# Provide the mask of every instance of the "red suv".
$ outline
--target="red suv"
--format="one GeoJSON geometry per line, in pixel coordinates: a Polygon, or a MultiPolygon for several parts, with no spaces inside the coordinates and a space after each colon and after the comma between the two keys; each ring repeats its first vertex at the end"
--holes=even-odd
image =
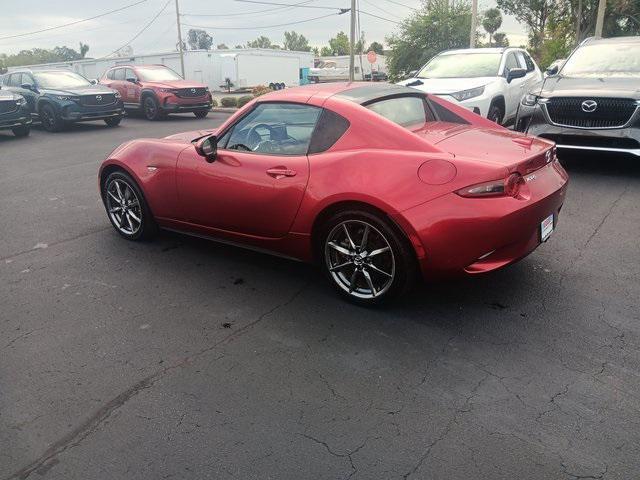
{"type": "Polygon", "coordinates": [[[173,70],[163,65],[118,65],[107,70],[101,79],[100,83],[116,90],[121,94],[125,109],[132,110],[142,110],[148,120],[158,120],[171,113],[193,112],[198,119],[206,117],[212,105],[212,97],[207,85],[185,80],[173,70]]]}

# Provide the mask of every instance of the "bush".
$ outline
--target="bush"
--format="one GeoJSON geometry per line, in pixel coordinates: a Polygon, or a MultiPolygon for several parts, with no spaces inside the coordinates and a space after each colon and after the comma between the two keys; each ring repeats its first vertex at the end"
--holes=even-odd
{"type": "Polygon", "coordinates": [[[258,85],[252,89],[252,94],[255,98],[256,97],[263,95],[272,91],[272,89],[267,86],[262,85],[258,85]]]}
{"type": "Polygon", "coordinates": [[[212,99],[212,108],[218,107],[218,103],[216,99],[212,99]]]}
{"type": "Polygon", "coordinates": [[[254,99],[253,95],[246,95],[237,99],[237,107],[240,108],[247,104],[249,102],[254,99]]]}
{"type": "Polygon", "coordinates": [[[237,107],[237,99],[234,97],[223,97],[221,100],[221,105],[226,108],[237,107]]]}

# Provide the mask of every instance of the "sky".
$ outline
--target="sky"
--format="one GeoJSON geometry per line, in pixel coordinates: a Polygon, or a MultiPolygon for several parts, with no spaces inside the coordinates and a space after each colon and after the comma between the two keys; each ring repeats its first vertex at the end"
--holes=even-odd
{"type": "MultiPolygon", "coordinates": [[[[145,27],[155,15],[160,14],[131,44],[134,54],[152,53],[173,50],[177,42],[175,0],[32,0],[27,4],[12,0],[0,0],[0,53],[15,53],[23,49],[46,48],[65,45],[77,50],[80,40],[90,46],[88,57],[104,56],[125,45],[145,27]],[[13,38],[1,38],[31,32],[81,20],[136,3],[141,3],[115,13],[67,27],[46,32],[13,38]]],[[[309,8],[278,7],[238,0],[179,0],[180,10],[183,25],[183,38],[189,28],[204,27],[214,39],[214,44],[224,43],[230,47],[248,42],[260,35],[268,36],[274,43],[283,44],[283,31],[294,30],[306,36],[311,46],[323,46],[339,31],[349,32],[349,15],[335,15],[327,7],[340,8],[349,7],[350,0],[309,0],[304,2],[309,8]],[[298,24],[279,27],[273,26],[293,22],[302,22],[298,24]]],[[[360,19],[366,42],[377,41],[384,44],[384,38],[398,28],[398,22],[410,15],[422,0],[360,0],[360,10],[383,18],[378,18],[362,13],[360,19]]],[[[500,31],[506,32],[512,45],[526,44],[526,30],[515,19],[506,16],[500,31]]],[[[479,0],[479,11],[495,6],[495,0],[479,0]]],[[[277,3],[299,3],[304,0],[249,0],[277,3]]]]}

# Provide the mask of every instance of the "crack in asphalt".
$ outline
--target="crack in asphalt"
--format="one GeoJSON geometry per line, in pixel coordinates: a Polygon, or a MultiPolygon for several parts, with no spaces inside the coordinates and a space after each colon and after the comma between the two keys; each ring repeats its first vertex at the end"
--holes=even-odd
{"type": "Polygon", "coordinates": [[[156,382],[172,371],[189,366],[193,361],[223,345],[247,333],[253,328],[274,312],[291,304],[309,286],[310,281],[297,290],[285,301],[276,305],[242,327],[219,340],[212,345],[188,356],[176,363],[159,370],[137,382],[110,400],[77,427],[49,446],[42,455],[3,480],[25,480],[33,473],[57,462],[57,456],[69,449],[79,445],[82,441],[90,435],[116,411],[141,392],[152,387],[156,382]]]}
{"type": "Polygon", "coordinates": [[[337,453],[329,446],[327,442],[318,439],[312,436],[305,434],[299,434],[302,436],[318,444],[322,445],[326,449],[329,454],[338,458],[348,458],[351,467],[351,471],[345,479],[347,480],[354,476],[358,471],[353,462],[352,456],[359,451],[365,446],[369,439],[368,436],[359,446],[352,450],[342,454],[337,453]]]}

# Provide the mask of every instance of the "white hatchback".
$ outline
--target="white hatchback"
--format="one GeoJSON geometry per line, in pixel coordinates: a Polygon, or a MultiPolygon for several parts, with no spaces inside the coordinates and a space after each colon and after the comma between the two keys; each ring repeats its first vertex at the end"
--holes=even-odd
{"type": "Polygon", "coordinates": [[[523,48],[482,48],[445,51],[435,56],[411,78],[399,82],[399,84],[415,88],[440,97],[463,106],[482,116],[501,124],[508,124],[515,120],[521,98],[529,91],[529,87],[542,80],[542,73],[530,55],[523,48]]]}

